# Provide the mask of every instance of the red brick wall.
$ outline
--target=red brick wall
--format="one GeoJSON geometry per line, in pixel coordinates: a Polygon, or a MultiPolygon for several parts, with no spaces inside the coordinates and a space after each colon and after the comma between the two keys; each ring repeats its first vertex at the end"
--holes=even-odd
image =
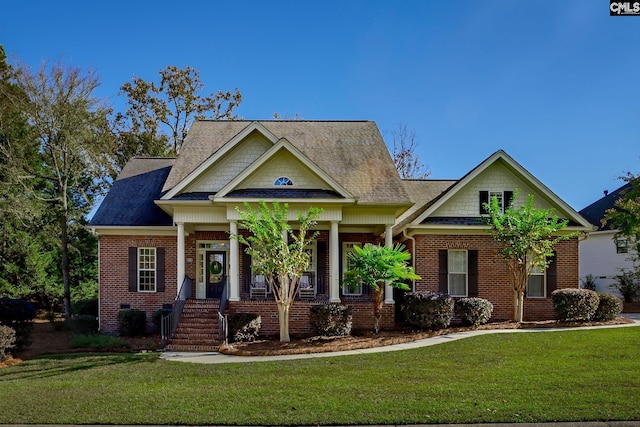
{"type": "MultiPolygon", "coordinates": [[[[492,320],[507,320],[512,318],[513,312],[513,293],[504,261],[496,255],[497,245],[489,235],[416,235],[415,239],[416,245],[415,261],[416,273],[423,277],[416,283],[416,291],[438,291],[438,250],[443,249],[459,249],[478,250],[478,270],[479,297],[490,300],[494,306],[492,320]]],[[[556,244],[557,282],[557,289],[568,288],[577,288],[579,284],[578,259],[578,242],[576,238],[556,244]]],[[[543,299],[535,298],[525,298],[524,309],[525,320],[553,319],[555,315],[552,306],[550,295],[543,299]]]]}

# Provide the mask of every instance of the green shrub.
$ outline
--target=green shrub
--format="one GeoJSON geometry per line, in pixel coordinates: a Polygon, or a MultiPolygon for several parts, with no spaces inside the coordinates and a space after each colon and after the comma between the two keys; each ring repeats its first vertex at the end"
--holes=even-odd
{"type": "Polygon", "coordinates": [[[445,328],[449,326],[454,313],[454,300],[446,294],[433,292],[429,292],[423,293],[419,292],[405,293],[401,308],[407,322],[413,326],[422,329],[438,329],[445,328]]]}
{"type": "Polygon", "coordinates": [[[77,301],[72,304],[72,315],[91,315],[98,318],[98,313],[99,307],[97,298],[92,299],[82,299],[77,301]]]}
{"type": "Polygon", "coordinates": [[[621,299],[613,295],[606,293],[598,293],[599,300],[599,304],[597,309],[594,315],[593,320],[600,321],[607,321],[615,319],[622,311],[623,307],[623,304],[621,299]]]}
{"type": "Polygon", "coordinates": [[[595,277],[591,274],[588,274],[582,279],[581,284],[582,289],[586,289],[596,291],[596,281],[595,277]]]}
{"type": "Polygon", "coordinates": [[[93,348],[97,349],[112,348],[124,348],[129,347],[127,343],[118,337],[111,335],[90,334],[88,335],[79,335],[72,338],[69,344],[71,348],[93,348]]]}
{"type": "Polygon", "coordinates": [[[553,307],[561,321],[587,321],[592,319],[598,307],[599,301],[598,295],[595,291],[584,289],[561,289],[553,292],[551,296],[552,297],[553,307]]]}
{"type": "Polygon", "coordinates": [[[99,327],[99,323],[96,316],[83,314],[84,315],[76,315],[72,316],[69,326],[71,331],[77,334],[93,334],[97,332],[99,327]]]}
{"type": "Polygon", "coordinates": [[[332,304],[322,304],[310,307],[310,323],[316,334],[320,336],[345,336],[350,335],[352,327],[352,308],[344,305],[330,303],[332,304]]]}
{"type": "Polygon", "coordinates": [[[0,325],[0,361],[3,361],[7,356],[9,350],[15,346],[16,338],[16,333],[14,329],[8,326],[0,325]]]}
{"type": "Polygon", "coordinates": [[[162,308],[157,310],[152,314],[152,322],[154,326],[154,331],[158,332],[161,331],[161,326],[162,318],[172,312],[172,309],[166,309],[162,308]]]}
{"type": "Polygon", "coordinates": [[[119,330],[120,334],[124,336],[135,336],[144,335],[146,331],[146,312],[141,310],[133,309],[127,309],[123,310],[120,310],[118,314],[119,330]]]}
{"type": "Polygon", "coordinates": [[[31,336],[33,329],[33,324],[32,320],[36,317],[36,308],[30,303],[21,299],[12,299],[4,297],[0,299],[0,325],[8,326],[15,330],[16,335],[15,350],[25,350],[31,343],[31,336]]]}
{"type": "Polygon", "coordinates": [[[631,271],[623,271],[622,273],[616,276],[616,283],[610,285],[610,288],[618,290],[623,297],[625,302],[629,303],[633,301],[640,293],[640,285],[639,274],[635,272],[631,271]]]}
{"type": "Polygon", "coordinates": [[[259,336],[259,332],[261,325],[261,318],[259,315],[252,313],[237,313],[235,314],[231,314],[227,316],[228,322],[228,338],[230,342],[252,342],[259,336]]]}
{"type": "Polygon", "coordinates": [[[469,297],[471,298],[461,298],[456,300],[454,304],[454,309],[456,316],[460,317],[464,325],[471,325],[475,326],[487,323],[491,316],[493,311],[493,304],[488,300],[481,298],[469,297]]]}

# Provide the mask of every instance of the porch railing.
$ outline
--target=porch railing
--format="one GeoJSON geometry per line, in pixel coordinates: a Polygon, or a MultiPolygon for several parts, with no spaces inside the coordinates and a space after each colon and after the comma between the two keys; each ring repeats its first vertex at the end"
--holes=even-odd
{"type": "Polygon", "coordinates": [[[228,289],[228,285],[229,284],[225,283],[222,294],[220,300],[219,310],[218,315],[219,323],[218,328],[219,326],[218,337],[222,343],[227,344],[228,342],[228,319],[225,313],[227,301],[228,289]]]}
{"type": "Polygon", "coordinates": [[[185,276],[178,293],[174,301],[172,309],[170,313],[162,317],[161,322],[161,337],[163,345],[167,344],[168,340],[174,336],[186,301],[192,295],[192,279],[185,276]]]}

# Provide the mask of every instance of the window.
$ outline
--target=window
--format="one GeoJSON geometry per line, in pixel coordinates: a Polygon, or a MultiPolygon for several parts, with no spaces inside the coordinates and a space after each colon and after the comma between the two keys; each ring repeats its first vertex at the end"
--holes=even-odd
{"type": "MultiPolygon", "coordinates": [[[[354,247],[356,245],[360,246],[360,243],[355,243],[343,242],[342,246],[343,276],[343,281],[345,277],[344,273],[354,268],[353,262],[349,260],[349,254],[355,252],[354,247]]],[[[357,285],[353,287],[348,286],[343,284],[342,289],[343,295],[362,295],[362,284],[360,280],[357,285]]]]}
{"type": "Polygon", "coordinates": [[[479,210],[481,214],[487,214],[490,212],[485,208],[485,204],[490,204],[494,197],[496,198],[500,209],[501,213],[504,213],[506,207],[507,209],[511,203],[513,196],[513,191],[480,191],[479,196],[480,205],[479,210]]]}
{"type": "Polygon", "coordinates": [[[616,253],[628,253],[628,244],[627,239],[617,239],[615,240],[616,246],[616,253]]]}
{"type": "Polygon", "coordinates": [[[274,186],[291,186],[293,185],[293,181],[290,178],[283,176],[278,178],[274,181],[274,186]]]}
{"type": "Polygon", "coordinates": [[[467,250],[448,250],[448,259],[447,263],[448,267],[448,294],[452,296],[461,297],[466,297],[468,293],[467,289],[468,275],[468,265],[467,250]]]}
{"type": "Polygon", "coordinates": [[[138,291],[143,292],[156,292],[156,248],[138,248],[138,291]]]}
{"type": "Polygon", "coordinates": [[[530,298],[545,298],[546,281],[546,277],[545,273],[539,266],[535,266],[530,274],[528,282],[526,288],[526,296],[530,298]]]}

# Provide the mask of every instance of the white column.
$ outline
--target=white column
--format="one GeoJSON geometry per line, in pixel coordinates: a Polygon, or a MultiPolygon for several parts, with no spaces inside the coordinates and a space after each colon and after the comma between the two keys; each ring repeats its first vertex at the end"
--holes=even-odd
{"type": "Polygon", "coordinates": [[[239,241],[235,237],[238,233],[237,221],[231,221],[230,226],[230,248],[229,285],[228,301],[240,301],[239,275],[239,241]]]}
{"type": "Polygon", "coordinates": [[[332,221],[330,225],[329,248],[329,252],[330,256],[329,261],[330,272],[329,283],[329,294],[330,302],[335,303],[340,303],[339,285],[340,283],[339,266],[339,238],[338,221],[332,221]]]}
{"type": "Polygon", "coordinates": [[[177,223],[177,292],[179,293],[183,282],[185,277],[185,236],[184,223],[180,222],[181,223],[177,223]]]}
{"type": "MultiPolygon", "coordinates": [[[[387,225],[385,231],[385,247],[393,247],[393,242],[392,225],[387,225]]],[[[393,288],[389,285],[385,285],[385,303],[392,304],[394,303],[393,294],[393,288]]]]}

